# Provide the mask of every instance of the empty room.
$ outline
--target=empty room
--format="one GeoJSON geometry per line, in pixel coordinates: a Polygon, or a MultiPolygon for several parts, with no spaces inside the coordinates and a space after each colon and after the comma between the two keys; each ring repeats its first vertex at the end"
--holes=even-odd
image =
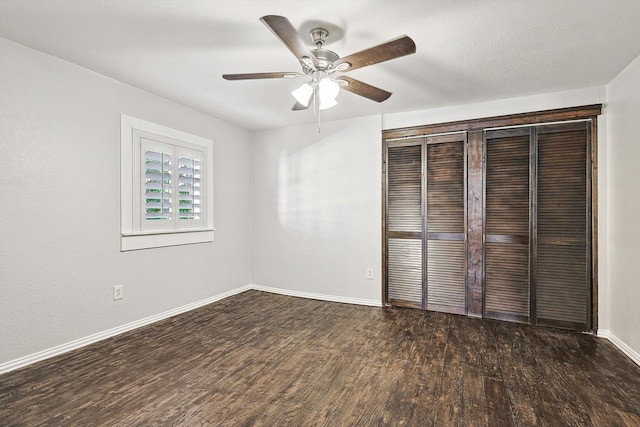
{"type": "Polygon", "coordinates": [[[640,137],[640,3],[636,0],[397,0],[121,0],[0,0],[0,426],[640,426],[640,137]]]}

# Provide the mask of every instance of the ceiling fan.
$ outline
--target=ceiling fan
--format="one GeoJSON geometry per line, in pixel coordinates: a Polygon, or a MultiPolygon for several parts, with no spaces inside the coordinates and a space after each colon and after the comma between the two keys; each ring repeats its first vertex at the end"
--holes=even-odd
{"type": "Polygon", "coordinates": [[[338,73],[342,73],[415,53],[416,47],[413,40],[405,35],[381,44],[341,58],[336,53],[324,48],[329,32],[324,28],[314,28],[308,32],[315,47],[309,48],[297,31],[286,17],[268,14],[260,19],[288,48],[298,59],[302,67],[302,72],[278,72],[231,74],[225,74],[221,77],[227,80],[265,79],[274,78],[291,78],[303,76],[311,77],[310,81],[303,84],[291,93],[297,101],[292,110],[306,110],[313,101],[315,109],[325,109],[336,105],[336,98],[341,88],[374,101],[382,102],[390,97],[392,93],[338,73]]]}

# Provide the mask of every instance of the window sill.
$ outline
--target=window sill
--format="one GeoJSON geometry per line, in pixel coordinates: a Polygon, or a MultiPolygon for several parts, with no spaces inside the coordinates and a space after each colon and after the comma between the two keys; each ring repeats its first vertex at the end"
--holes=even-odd
{"type": "Polygon", "coordinates": [[[214,229],[207,229],[205,230],[192,230],[161,232],[121,234],[121,251],[128,251],[153,248],[173,246],[213,242],[214,238],[214,229]]]}

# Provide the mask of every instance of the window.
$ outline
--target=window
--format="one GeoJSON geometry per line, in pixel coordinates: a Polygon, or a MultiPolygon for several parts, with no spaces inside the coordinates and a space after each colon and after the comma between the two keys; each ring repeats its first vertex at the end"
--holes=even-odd
{"type": "Polygon", "coordinates": [[[209,242],[213,241],[213,211],[212,140],[206,139],[122,114],[121,121],[121,251],[187,244],[209,242]]]}

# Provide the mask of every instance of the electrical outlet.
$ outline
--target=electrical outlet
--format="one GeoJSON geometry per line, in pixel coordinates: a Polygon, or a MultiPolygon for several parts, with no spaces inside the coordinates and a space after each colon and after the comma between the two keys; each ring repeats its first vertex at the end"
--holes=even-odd
{"type": "Polygon", "coordinates": [[[123,285],[115,285],[113,288],[113,300],[119,300],[123,299],[123,285]]]}
{"type": "Polygon", "coordinates": [[[367,268],[366,273],[366,278],[368,279],[372,279],[374,278],[373,269],[371,268],[367,268]]]}

